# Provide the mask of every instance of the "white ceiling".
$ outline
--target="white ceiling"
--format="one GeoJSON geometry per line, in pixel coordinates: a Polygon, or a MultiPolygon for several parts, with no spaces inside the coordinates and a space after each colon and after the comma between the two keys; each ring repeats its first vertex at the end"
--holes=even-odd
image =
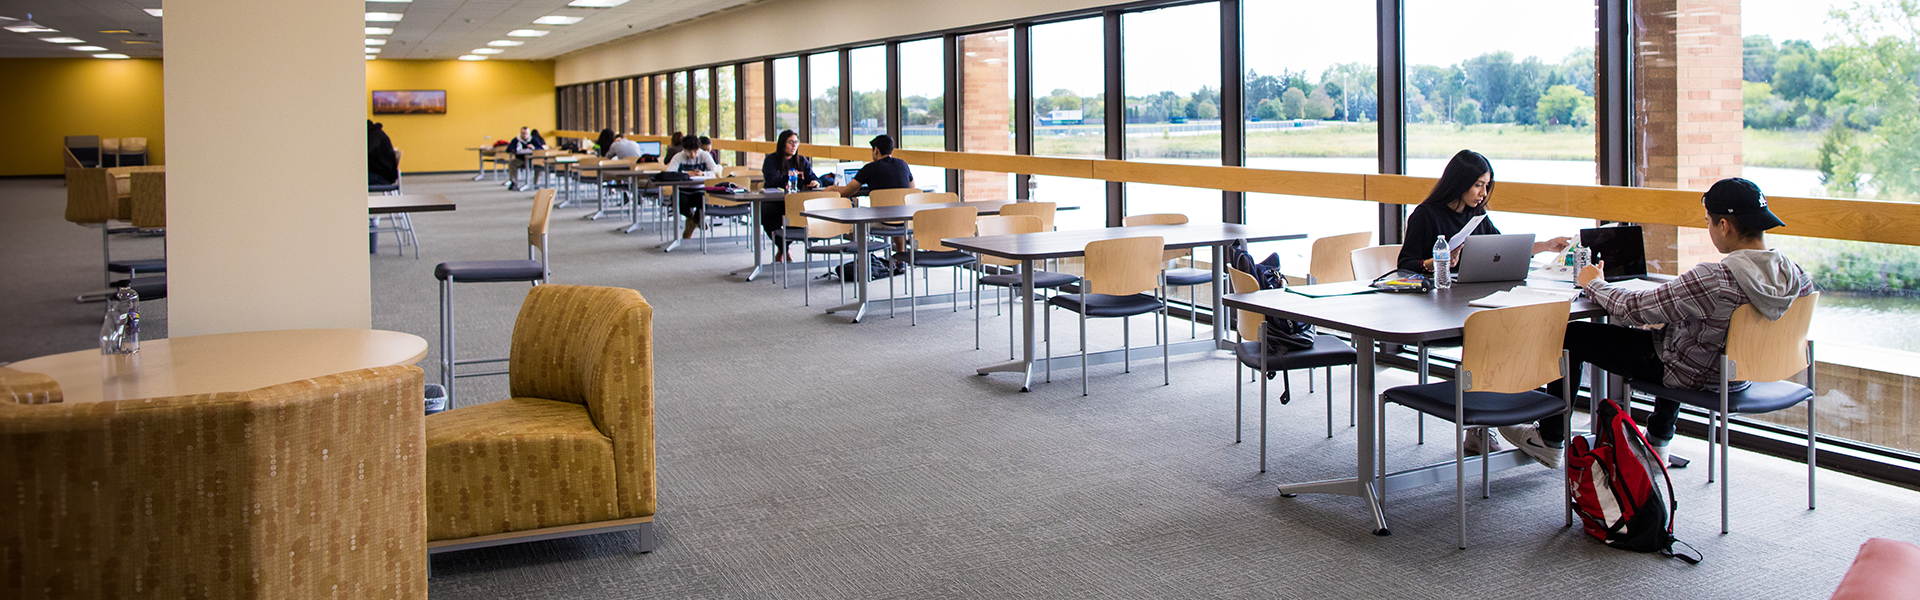
{"type": "MultiPolygon", "coordinates": [[[[368,37],[388,40],[378,57],[384,59],[454,59],[497,39],[525,41],[523,46],[499,48],[505,52],[491,56],[492,60],[545,59],[760,0],[632,0],[618,7],[601,9],[568,7],[568,0],[415,0],[411,2],[365,2],[367,12],[403,13],[404,17],[398,23],[367,23],[368,26],[392,28],[392,35],[368,37]],[[554,15],[584,17],[573,25],[535,25],[534,19],[554,15]],[[505,33],[519,29],[548,30],[548,36],[533,38],[511,38],[505,33]]],[[[23,19],[31,12],[33,21],[60,33],[22,34],[0,30],[0,57],[84,57],[90,53],[68,50],[66,45],[43,42],[37,38],[69,36],[137,58],[161,57],[162,44],[126,44],[126,40],[161,42],[161,18],[151,17],[141,9],[162,7],[162,0],[0,0],[0,17],[23,19]],[[104,34],[100,30],[131,29],[134,34],[104,34]]],[[[0,28],[17,23],[0,18],[0,28]]]]}

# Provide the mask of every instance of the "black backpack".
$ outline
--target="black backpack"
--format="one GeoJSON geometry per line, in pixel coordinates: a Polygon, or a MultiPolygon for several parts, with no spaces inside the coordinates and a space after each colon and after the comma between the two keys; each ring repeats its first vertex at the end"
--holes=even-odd
{"type": "MultiPolygon", "coordinates": [[[[879,280],[903,274],[906,270],[906,264],[893,264],[879,256],[869,255],[869,280],[879,280]]],[[[853,261],[847,261],[821,277],[826,278],[832,278],[842,281],[855,281],[857,277],[857,264],[853,261]]]]}
{"type": "MultiPolygon", "coordinates": [[[[1284,319],[1268,317],[1263,322],[1262,335],[1268,354],[1283,354],[1289,351],[1307,350],[1313,348],[1316,331],[1312,325],[1284,319]]],[[[1247,249],[1247,242],[1243,239],[1237,239],[1228,245],[1225,258],[1232,267],[1253,276],[1263,290],[1285,288],[1285,278],[1280,272],[1280,260],[1277,254],[1271,254],[1264,260],[1255,262],[1247,249]]]]}

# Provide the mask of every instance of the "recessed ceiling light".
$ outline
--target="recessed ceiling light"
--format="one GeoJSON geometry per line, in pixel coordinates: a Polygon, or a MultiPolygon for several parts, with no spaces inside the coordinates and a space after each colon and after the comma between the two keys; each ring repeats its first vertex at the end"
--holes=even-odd
{"type": "Polygon", "coordinates": [[[94,58],[107,59],[128,59],[130,56],[123,54],[110,53],[106,54],[97,54],[93,55],[94,58]]]}
{"type": "Polygon", "coordinates": [[[95,46],[69,46],[69,50],[88,52],[103,52],[107,50],[105,47],[95,46]]]}
{"type": "Polygon", "coordinates": [[[630,0],[573,0],[567,4],[569,6],[587,8],[607,8],[616,7],[626,3],[630,0]]]}
{"type": "Polygon", "coordinates": [[[487,56],[474,55],[471,54],[467,55],[459,56],[459,60],[468,61],[482,61],[487,60],[487,56]]]}
{"type": "Polygon", "coordinates": [[[124,29],[118,29],[114,30],[104,30],[97,32],[104,34],[131,34],[134,32],[132,30],[124,29]]]}
{"type": "Polygon", "coordinates": [[[403,13],[371,12],[365,13],[365,21],[372,22],[397,22],[403,19],[403,13]]]}
{"type": "Polygon", "coordinates": [[[162,9],[156,8],[152,8],[150,9],[142,9],[147,13],[156,18],[162,18],[162,9]]]}
{"type": "Polygon", "coordinates": [[[50,37],[46,38],[38,38],[42,41],[59,44],[76,44],[85,43],[84,40],[70,37],[50,37]]]}
{"type": "Polygon", "coordinates": [[[509,47],[520,46],[524,44],[524,42],[515,40],[495,40],[490,42],[486,45],[498,47],[509,47]]]}
{"type": "Polygon", "coordinates": [[[535,24],[550,25],[570,25],[582,21],[583,17],[574,17],[555,15],[537,18],[533,21],[535,24]]]}
{"type": "Polygon", "coordinates": [[[381,52],[381,48],[372,47],[368,47],[364,49],[366,54],[377,54],[381,52]]]}
{"type": "Polygon", "coordinates": [[[504,52],[505,51],[497,48],[479,48],[471,51],[470,54],[481,55],[496,55],[504,52]]]}
{"type": "Polygon", "coordinates": [[[365,27],[365,35],[389,35],[393,33],[393,29],[389,28],[375,27],[365,27]]]}
{"type": "Polygon", "coordinates": [[[365,60],[374,60],[378,57],[377,56],[370,54],[369,54],[365,56],[365,60]]]}
{"type": "Polygon", "coordinates": [[[57,30],[45,27],[33,21],[31,14],[28,14],[26,20],[4,27],[8,31],[19,33],[37,33],[56,32],[57,30]]]}
{"type": "Polygon", "coordinates": [[[365,39],[364,41],[366,46],[381,46],[386,44],[388,40],[382,39],[365,39]]]}
{"type": "Polygon", "coordinates": [[[511,31],[506,35],[513,37],[540,37],[548,35],[551,32],[543,30],[519,29],[511,31]]]}

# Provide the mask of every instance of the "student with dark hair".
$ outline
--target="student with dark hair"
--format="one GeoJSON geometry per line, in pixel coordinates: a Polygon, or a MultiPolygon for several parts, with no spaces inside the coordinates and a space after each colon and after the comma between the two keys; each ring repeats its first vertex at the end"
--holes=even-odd
{"type": "Polygon", "coordinates": [[[863,187],[875,190],[884,189],[915,188],[911,171],[907,163],[892,156],[895,145],[893,139],[886,135],[878,135],[869,142],[872,152],[872,161],[865,165],[846,184],[829,189],[847,197],[858,196],[863,187]]]}
{"type": "MultiPolygon", "coordinates": [[[[1470,150],[1461,150],[1453,156],[1427,198],[1420,203],[1409,217],[1397,263],[1399,269],[1416,272],[1430,272],[1432,268],[1432,251],[1435,240],[1440,236],[1453,237],[1476,216],[1485,215],[1495,183],[1493,169],[1487,157],[1470,150]]],[[[1534,253],[1564,250],[1569,244],[1571,239],[1563,236],[1535,242],[1534,253]]],[[[1500,234],[1490,217],[1483,220],[1470,235],[1500,234]]],[[[1461,248],[1456,246],[1453,250],[1456,259],[1461,248]]]]}
{"type": "Polygon", "coordinates": [[[611,129],[602,129],[600,132],[596,141],[596,146],[599,156],[604,157],[610,156],[611,148],[618,137],[611,129]]]}
{"type": "MultiPolygon", "coordinates": [[[[796,179],[797,186],[802,190],[818,189],[820,184],[814,174],[810,159],[798,153],[799,142],[793,130],[783,130],[777,137],[775,152],[766,155],[762,168],[766,188],[785,188],[790,174],[796,179]]],[[[755,208],[760,211],[760,222],[763,229],[770,238],[782,227],[786,209],[784,201],[757,202],[755,208]]],[[[785,262],[787,258],[787,244],[779,244],[775,251],[774,262],[785,262]]]]}
{"type": "Polygon", "coordinates": [[[507,185],[509,190],[518,190],[523,189],[518,180],[518,176],[527,163],[526,154],[536,150],[547,149],[544,141],[535,130],[523,126],[520,130],[519,135],[510,141],[507,147],[507,151],[511,157],[507,185]]]}
{"type": "Polygon", "coordinates": [[[369,185],[391,185],[397,182],[399,178],[398,165],[398,156],[389,136],[384,132],[382,124],[368,120],[368,131],[369,185]]]}
{"type": "Polygon", "coordinates": [[[617,136],[606,148],[606,156],[609,158],[621,159],[622,158],[638,158],[642,156],[641,149],[637,143],[628,139],[624,136],[617,136]]]}
{"type": "MultiPolygon", "coordinates": [[[[720,167],[710,154],[699,150],[698,138],[682,136],[679,150],[666,165],[668,171],[684,172],[693,177],[698,177],[718,174],[720,167]]],[[[679,212],[686,218],[687,222],[682,234],[682,239],[691,239],[700,224],[700,217],[704,208],[704,193],[696,189],[680,188],[676,190],[679,212]]]]}
{"type": "MultiPolygon", "coordinates": [[[[1549,383],[1548,392],[1558,397],[1562,385],[1579,386],[1583,364],[1591,363],[1605,371],[1636,379],[1660,381],[1668,387],[1710,391],[1718,387],[1718,357],[1725,351],[1728,328],[1734,310],[1748,304],[1768,319],[1779,319],[1796,299],[1816,291],[1809,277],[1790,258],[1765,246],[1764,231],[1784,224],[1769,209],[1759,186],[1743,178],[1720,179],[1702,196],[1709,236],[1716,250],[1727,255],[1720,262],[1702,262],[1675,279],[1653,289],[1637,291],[1609,284],[1604,278],[1604,263],[1583,268],[1577,281],[1590,298],[1607,310],[1611,323],[1568,322],[1564,347],[1569,351],[1572,380],[1549,383]],[[1656,329],[1636,328],[1650,325],[1665,325],[1656,329]]],[[[1557,468],[1566,434],[1563,421],[1556,416],[1536,424],[1500,428],[1501,435],[1550,468],[1557,468]]],[[[1656,453],[1663,455],[1674,434],[1680,403],[1660,398],[1644,427],[1656,453]]],[[[1729,386],[1737,390],[1747,382],[1734,382],[1729,386]]]]}
{"type": "Polygon", "coordinates": [[[675,131],[670,134],[670,138],[665,151],[671,154],[677,152],[681,145],[685,136],[684,132],[675,131]]]}
{"type": "Polygon", "coordinates": [[[698,136],[698,143],[700,150],[711,155],[716,162],[719,162],[721,158],[720,152],[712,148],[712,140],[707,136],[698,136]]]}

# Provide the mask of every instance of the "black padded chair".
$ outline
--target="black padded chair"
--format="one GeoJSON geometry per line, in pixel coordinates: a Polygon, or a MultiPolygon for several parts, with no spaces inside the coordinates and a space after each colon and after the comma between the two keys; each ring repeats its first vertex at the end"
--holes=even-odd
{"type": "Polygon", "coordinates": [[[909,267],[906,284],[912,323],[917,325],[917,313],[918,295],[924,290],[918,290],[912,276],[912,269],[923,269],[921,287],[930,287],[926,275],[932,268],[953,268],[954,278],[952,290],[953,309],[956,313],[960,296],[959,277],[960,268],[976,264],[978,259],[971,254],[942,244],[944,239],[971,237],[975,234],[978,208],[970,206],[921,210],[914,214],[914,229],[921,234],[910,238],[908,252],[893,255],[894,262],[905,262],[909,267]]]}
{"type": "MultiPolygon", "coordinates": [[[[1213,274],[1210,269],[1177,266],[1163,270],[1166,287],[1189,287],[1189,310],[1196,310],[1197,286],[1213,283],[1213,274]]],[[[1123,225],[1130,227],[1146,225],[1179,225],[1188,223],[1188,219],[1185,215],[1174,213],[1134,215],[1123,218],[1123,225]]],[[[1189,266],[1195,264],[1193,249],[1181,250],[1164,250],[1164,260],[1175,265],[1180,258],[1187,258],[1189,266]]],[[[1190,337],[1197,338],[1197,318],[1189,318],[1190,328],[1190,337]]]]}
{"type": "Polygon", "coordinates": [[[458,261],[441,263],[436,266],[434,275],[440,281],[441,354],[441,383],[447,394],[447,408],[456,408],[457,397],[454,382],[458,378],[507,374],[505,369],[475,373],[455,373],[458,365],[506,362],[507,358],[461,360],[457,358],[454,329],[454,308],[451,294],[453,283],[527,282],[536,285],[547,283],[550,276],[547,245],[547,229],[556,189],[546,188],[537,191],[533,201],[531,218],[527,230],[530,259],[520,260],[458,261]]]}
{"type": "MultiPolygon", "coordinates": [[[[1321,334],[1315,336],[1313,348],[1269,354],[1263,340],[1264,315],[1242,310],[1237,312],[1236,330],[1241,340],[1234,346],[1237,362],[1235,371],[1236,391],[1236,444],[1241,441],[1242,388],[1245,377],[1241,375],[1243,367],[1253,369],[1260,382],[1260,471],[1265,473],[1267,462],[1267,408],[1268,386],[1266,374],[1278,371],[1283,383],[1282,405],[1291,400],[1290,371],[1306,369],[1311,380],[1311,369],[1327,367],[1327,437],[1332,438],[1333,407],[1331,366],[1357,366],[1357,350],[1333,335],[1321,334]]],[[[1228,271],[1234,293],[1249,293],[1259,290],[1259,284],[1250,274],[1228,267],[1228,271]]],[[[1355,388],[1350,386],[1350,395],[1355,388]]]]}
{"type": "MultiPolygon", "coordinates": [[[[982,236],[1027,234],[1043,231],[1043,220],[1033,215],[995,216],[979,217],[977,221],[977,234],[982,236]]],[[[975,279],[974,293],[976,350],[980,348],[981,287],[991,287],[1010,290],[1017,294],[1022,285],[1022,276],[1016,271],[980,276],[975,279]]],[[[1079,280],[1077,275],[1036,270],[1033,274],[1033,287],[1037,294],[1042,290],[1052,290],[1079,280]]],[[[980,255],[982,273],[991,268],[1017,267],[1021,261],[985,255],[980,255]]],[[[1009,360],[1013,360],[1015,353],[1014,319],[1009,318],[1009,360]]]]}
{"type": "Polygon", "coordinates": [[[1079,317],[1080,345],[1083,396],[1088,395],[1086,319],[1091,318],[1121,318],[1123,323],[1123,372],[1130,372],[1130,317],[1145,314],[1153,314],[1159,318],[1158,334],[1163,361],[1163,385],[1170,384],[1165,287],[1160,275],[1161,256],[1165,239],[1157,235],[1088,242],[1085,251],[1084,275],[1078,286],[1083,292],[1055,295],[1047,301],[1046,319],[1048,368],[1047,381],[1051,381],[1053,358],[1050,345],[1051,308],[1057,307],[1077,313],[1079,317]]]}

